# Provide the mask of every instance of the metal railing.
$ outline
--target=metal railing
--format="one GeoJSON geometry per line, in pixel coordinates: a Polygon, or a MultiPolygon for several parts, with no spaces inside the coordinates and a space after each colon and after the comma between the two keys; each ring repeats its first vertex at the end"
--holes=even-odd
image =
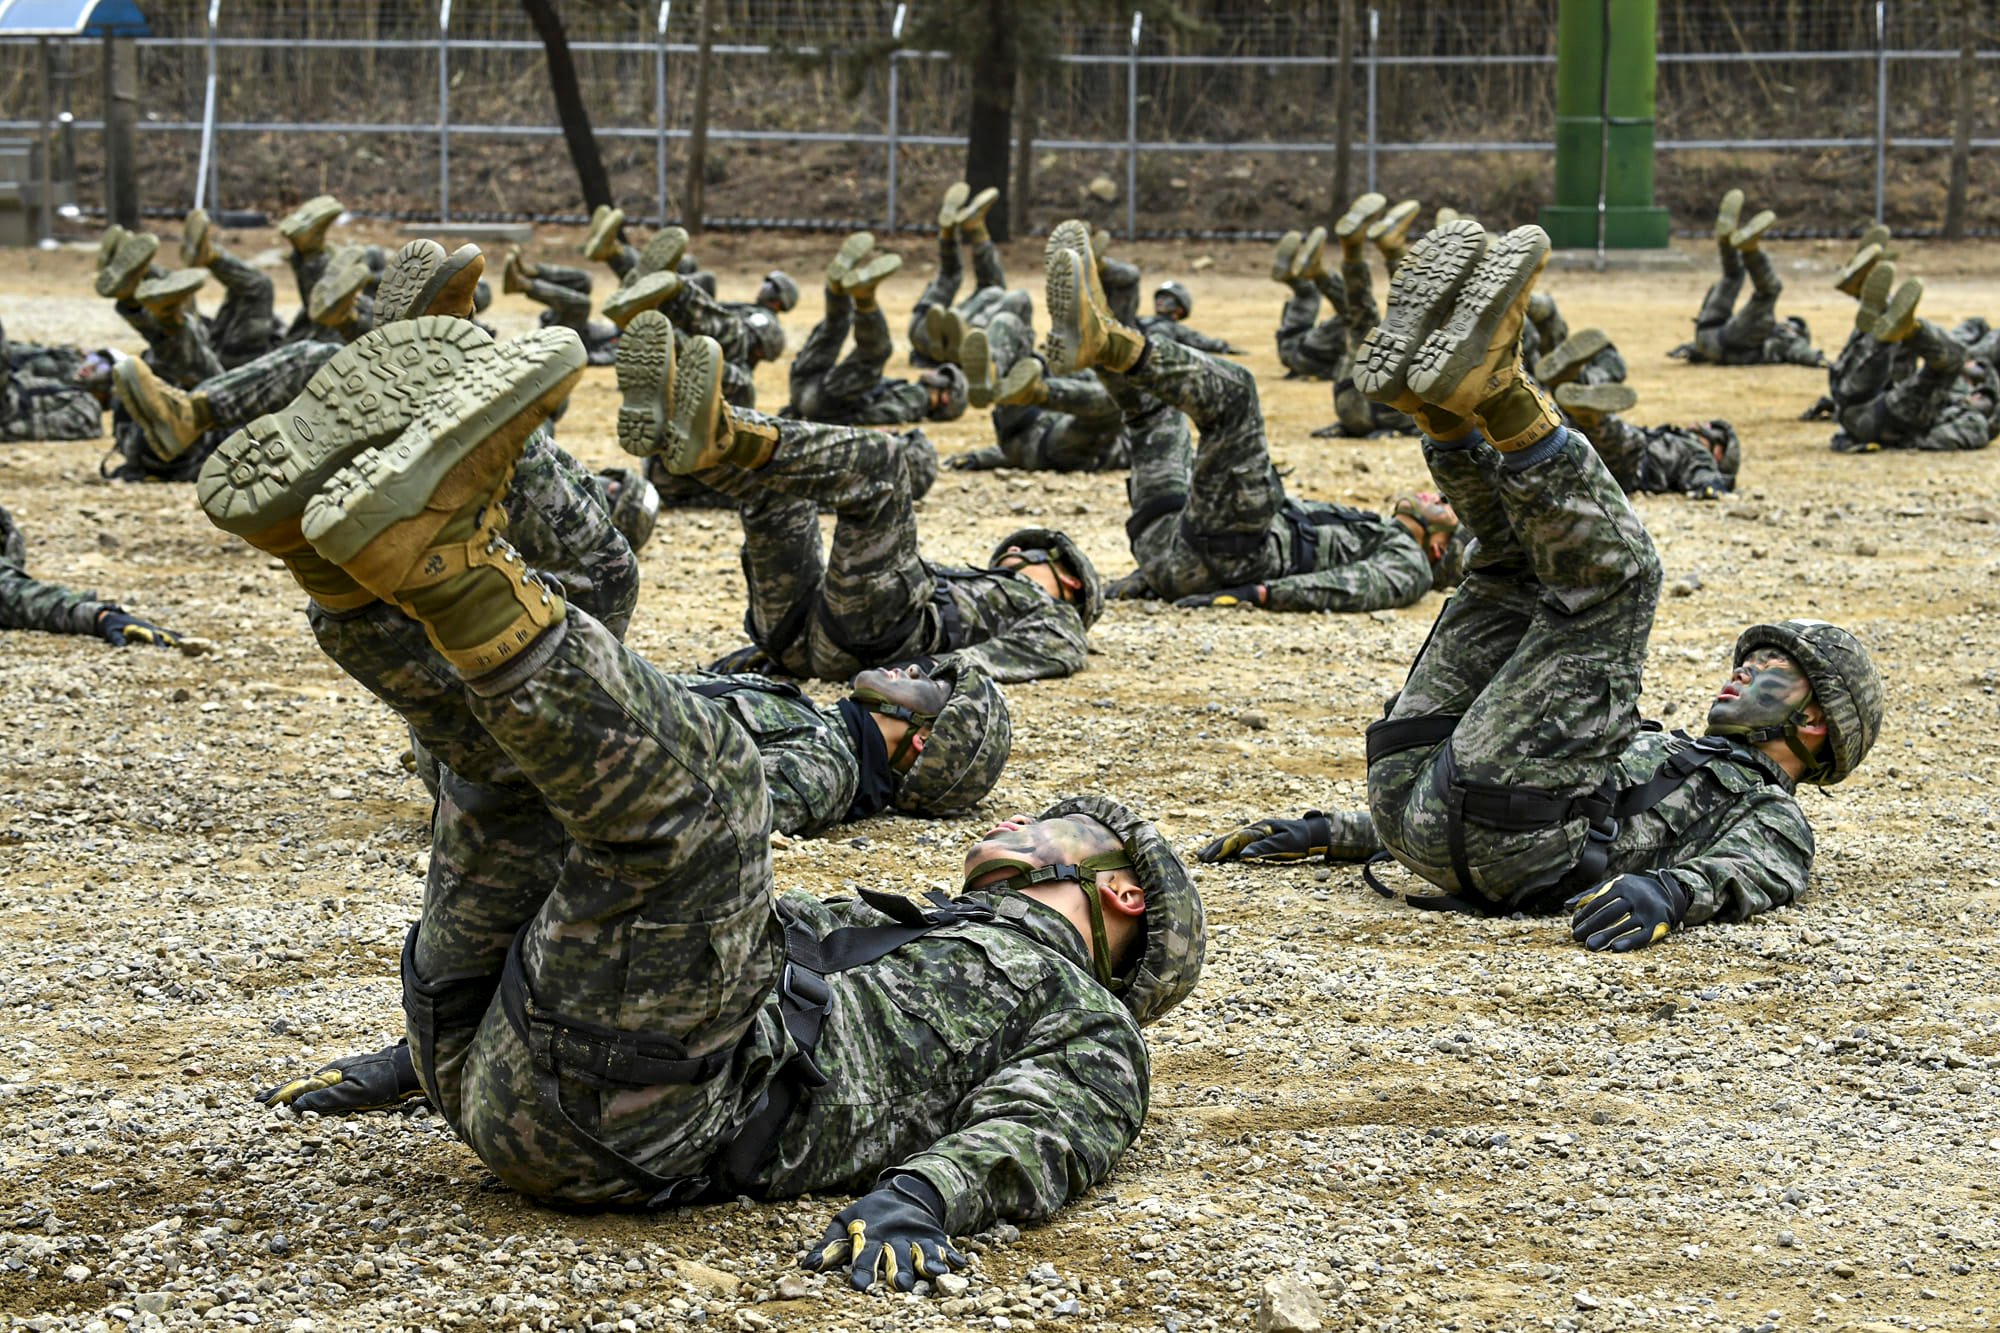
{"type": "MultiPolygon", "coordinates": [[[[437,40],[237,37],[219,36],[221,0],[209,0],[203,36],[139,38],[140,47],[204,51],[206,73],[201,120],[148,120],[138,126],[143,132],[200,135],[193,203],[213,208],[219,200],[217,136],[235,134],[435,135],[437,219],[448,223],[451,218],[451,146],[454,137],[561,138],[562,127],[454,121],[449,70],[453,52],[542,52],[539,41],[453,38],[450,31],[452,0],[437,0],[437,40]],[[220,50],[262,48],[434,52],[438,63],[436,119],[429,121],[222,120],[217,71],[220,50]]],[[[1123,67],[1125,96],[1124,139],[1036,138],[1036,150],[1122,153],[1127,234],[1138,234],[1138,162],[1141,154],[1334,154],[1341,146],[1329,140],[1215,141],[1140,138],[1139,71],[1160,66],[1334,68],[1338,55],[1142,54],[1142,16],[1134,12],[1124,51],[1059,54],[1061,65],[1123,67]]],[[[1656,151],[1872,149],[1874,162],[1874,218],[1883,219],[1887,159],[1892,150],[1950,148],[1948,137],[1891,135],[1888,128],[1890,63],[1959,60],[1956,50],[1892,49],[1886,44],[1888,0],[1876,0],[1874,49],[1835,51],[1667,52],[1656,57],[1661,65],[1766,61],[1867,63],[1875,66],[1873,135],[1656,140],[1656,151]]],[[[1379,71],[1401,67],[1480,66],[1553,66],[1555,54],[1403,55],[1382,52],[1380,10],[1370,7],[1355,62],[1363,74],[1363,137],[1359,141],[1367,189],[1377,188],[1379,158],[1386,154],[1490,152],[1554,153],[1554,141],[1439,139],[1384,141],[1378,137],[1379,71]]],[[[964,147],[964,135],[912,134],[900,128],[899,71],[910,63],[949,60],[947,52],[897,48],[886,53],[886,115],[880,132],[773,130],[709,126],[706,138],[719,142],[836,143],[883,148],[886,158],[885,215],[872,224],[892,231],[899,227],[898,170],[902,153],[913,147],[964,147]]],[[[691,130],[669,124],[668,57],[696,55],[698,44],[667,39],[672,0],[660,0],[650,41],[573,41],[572,51],[650,56],[654,116],[652,125],[594,123],[593,131],[601,139],[654,141],[654,223],[670,220],[667,165],[670,143],[690,138],[691,130]]],[[[822,55],[818,47],[716,42],[710,48],[714,58],[822,55]]],[[[0,130],[51,130],[46,120],[0,120],[0,130]]],[[[898,3],[891,24],[891,38],[900,40],[908,7],[898,3]]],[[[102,130],[101,120],[65,119],[72,130],[102,130]]],[[[2000,137],[1972,137],[1973,150],[2000,149],[2000,137]]],[[[1981,62],[2000,60],[2000,48],[1975,52],[1981,62]]]]}

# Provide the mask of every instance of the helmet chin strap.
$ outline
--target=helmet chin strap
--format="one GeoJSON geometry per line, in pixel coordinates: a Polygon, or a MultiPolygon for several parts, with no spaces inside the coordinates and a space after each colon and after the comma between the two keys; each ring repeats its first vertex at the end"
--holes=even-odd
{"type": "Polygon", "coordinates": [[[900,773],[906,771],[905,757],[913,762],[917,751],[915,745],[919,732],[935,725],[938,715],[923,713],[893,702],[878,692],[864,687],[853,690],[850,696],[855,703],[872,713],[900,720],[909,725],[890,757],[890,765],[900,773]]]}
{"type": "Polygon", "coordinates": [[[1781,724],[1753,727],[1735,724],[1710,725],[1707,729],[1708,734],[1735,738],[1753,746],[1781,739],[1804,766],[1802,777],[1809,781],[1825,770],[1828,760],[1824,757],[1814,755],[1801,739],[1800,728],[1812,721],[1803,705],[1781,724]]]}
{"type": "Polygon", "coordinates": [[[1122,993],[1130,984],[1130,978],[1118,978],[1115,974],[1101,900],[1096,890],[1095,879],[1099,872],[1132,868],[1130,856],[1122,848],[1085,858],[1074,864],[1035,866],[1023,860],[1010,858],[989,860],[972,876],[968,876],[964,889],[970,890],[972,879],[997,867],[1017,871],[1007,879],[983,886],[983,891],[1019,893],[1038,884],[1074,881],[1083,893],[1090,923],[1090,944],[1093,967],[1097,980],[1114,995],[1122,993]]]}

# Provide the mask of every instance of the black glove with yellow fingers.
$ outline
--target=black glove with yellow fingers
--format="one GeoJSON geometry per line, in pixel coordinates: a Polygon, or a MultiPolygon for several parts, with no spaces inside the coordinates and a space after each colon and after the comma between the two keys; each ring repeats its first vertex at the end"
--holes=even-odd
{"type": "Polygon", "coordinates": [[[407,1040],[379,1051],[341,1058],[305,1076],[259,1094],[257,1099],[267,1105],[284,1104],[297,1111],[331,1115],[394,1108],[423,1097],[425,1093],[417,1076],[407,1040]]]}
{"type": "Polygon", "coordinates": [[[97,634],[111,644],[122,647],[133,644],[144,644],[162,647],[177,647],[180,642],[180,635],[114,608],[105,610],[98,615],[95,627],[97,634]]]}
{"type": "Polygon", "coordinates": [[[1236,586],[1185,596],[1176,600],[1175,605],[1182,608],[1217,607],[1255,607],[1264,605],[1266,594],[1264,585],[1253,584],[1236,586]]]}
{"type": "Polygon", "coordinates": [[[1297,819],[1265,819],[1246,824],[1202,847],[1196,857],[1204,863],[1227,861],[1293,862],[1316,858],[1331,859],[1332,822],[1324,813],[1314,810],[1297,819]]]}
{"type": "Polygon", "coordinates": [[[864,1292],[879,1280],[908,1293],[919,1279],[929,1280],[967,1265],[968,1260],[954,1248],[943,1228],[944,1202],[937,1190],[920,1176],[901,1173],[836,1214],[816,1249],[801,1262],[806,1269],[825,1272],[845,1265],[853,1289],[864,1292]]]}
{"type": "Polygon", "coordinates": [[[1636,873],[1619,875],[1573,901],[1572,936],[1592,951],[1631,952],[1658,942],[1683,923],[1690,903],[1690,894],[1671,879],[1651,874],[1636,873]]]}

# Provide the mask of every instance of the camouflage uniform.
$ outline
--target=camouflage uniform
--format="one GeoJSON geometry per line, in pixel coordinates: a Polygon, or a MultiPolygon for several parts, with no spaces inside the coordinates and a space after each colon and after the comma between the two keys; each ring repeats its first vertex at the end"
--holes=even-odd
{"type": "Polygon", "coordinates": [[[101,432],[102,407],[94,395],[66,380],[50,380],[12,370],[0,364],[0,441],[96,439],[101,432]]]}
{"type": "Polygon", "coordinates": [[[223,366],[231,368],[250,362],[278,345],[283,335],[275,315],[275,288],[269,276],[230,252],[216,246],[208,269],[224,289],[224,300],[209,324],[208,336],[223,366]]]}
{"type": "Polygon", "coordinates": [[[1775,314],[1775,304],[1784,287],[1767,253],[1760,249],[1744,254],[1725,249],[1723,276],[1708,290],[1696,319],[1695,339],[1669,354],[1696,362],[1732,365],[1775,364],[1825,365],[1825,358],[1812,346],[1805,320],[1796,316],[1780,321],[1775,314]],[[1739,311],[1736,306],[1746,274],[1752,285],[1752,294],[1739,311]]]}
{"type": "Polygon", "coordinates": [[[939,566],[920,559],[907,469],[896,465],[896,442],[878,431],[763,417],[779,431],[776,453],[756,472],[722,466],[695,473],[704,484],[737,500],[744,534],[742,558],[749,598],[745,630],[761,650],[791,675],[845,681],[867,668],[951,653],[1003,683],[1073,674],[1086,665],[1085,627],[1074,605],[1053,600],[1038,585],[1016,572],[939,566]],[[836,514],[830,554],[823,551],[818,515],[822,503],[836,514]]]}
{"type": "Polygon", "coordinates": [[[1904,341],[1914,345],[1900,375],[1877,395],[1844,405],[1837,415],[1843,432],[1855,442],[1926,451],[1963,451],[1984,448],[1995,435],[1995,377],[1991,366],[1967,358],[1963,346],[1949,333],[1923,320],[1917,333],[1904,341]]]}
{"type": "Polygon", "coordinates": [[[0,629],[20,629],[62,634],[95,634],[98,615],[105,611],[123,611],[118,604],[96,600],[94,594],[77,593],[59,585],[31,578],[25,571],[25,540],[8,511],[0,506],[0,629]]]}
{"type": "Polygon", "coordinates": [[[1181,320],[1159,315],[1147,315],[1139,318],[1133,326],[1143,333],[1160,337],[1197,350],[1213,354],[1224,354],[1232,350],[1228,340],[1207,335],[1191,327],[1181,320]]]}
{"type": "Polygon", "coordinates": [[[1127,485],[1133,512],[1126,529],[1142,576],[1155,596],[1171,598],[1253,584],[1267,585],[1269,609],[1283,611],[1364,611],[1410,605],[1433,587],[1433,573],[1424,551],[1403,525],[1391,518],[1335,505],[1288,498],[1269,456],[1255,381],[1247,368],[1150,336],[1143,357],[1127,377],[1106,376],[1118,398],[1130,408],[1126,426],[1132,442],[1132,473],[1127,485]],[[1189,423],[1201,434],[1199,453],[1190,442],[1189,423]]]}
{"type": "Polygon", "coordinates": [[[1101,285],[1114,318],[1129,327],[1135,327],[1139,320],[1141,270],[1134,264],[1101,256],[1097,259],[1101,285]]]}
{"type": "Polygon", "coordinates": [[[10,373],[34,379],[67,383],[73,381],[91,355],[87,350],[75,347],[32,344],[8,339],[0,328],[0,376],[10,373]]]}
{"type": "Polygon", "coordinates": [[[1295,279],[1289,283],[1292,295],[1285,304],[1276,336],[1278,356],[1287,371],[1287,377],[1338,380],[1347,375],[1350,366],[1348,298],[1342,288],[1326,275],[1315,280],[1295,279]],[[1329,319],[1319,321],[1322,298],[1332,303],[1333,311],[1329,319]]]}
{"type": "Polygon", "coordinates": [[[910,380],[884,378],[882,371],[893,349],[885,317],[876,306],[857,312],[849,295],[829,290],[825,297],[825,316],[811,331],[790,367],[790,404],[786,415],[837,425],[876,425],[909,424],[926,419],[930,395],[921,383],[910,380]],[[851,330],[855,349],[842,359],[851,330]]]}
{"type": "MultiPolygon", "coordinates": [[[[1550,314],[1543,320],[1524,319],[1521,342],[1523,365],[1531,369],[1543,355],[1559,348],[1568,336],[1568,325],[1551,303],[1550,314]]],[[[1607,345],[1587,361],[1570,377],[1570,381],[1587,386],[1608,383],[1626,382],[1629,367],[1615,345],[1607,345]]]]}
{"type": "Polygon", "coordinates": [[[699,284],[685,281],[677,294],[659,307],[676,328],[691,336],[704,335],[717,339],[725,360],[723,384],[725,400],[735,408],[752,408],[755,402],[754,367],[763,359],[760,345],[748,321],[751,317],[774,318],[769,310],[752,302],[721,302],[699,284]]]}
{"type": "Polygon", "coordinates": [[[207,322],[189,306],[187,317],[170,323],[159,320],[135,301],[124,300],[117,303],[115,309],[148,344],[144,360],[158,377],[177,388],[192,389],[226,369],[209,335],[207,322]]]}
{"type": "Polygon", "coordinates": [[[1624,493],[1725,493],[1733,490],[1733,479],[1721,470],[1706,438],[1692,429],[1670,425],[1635,427],[1616,414],[1605,414],[1587,437],[1624,493]]]}
{"type": "Polygon", "coordinates": [[[213,424],[212,433],[224,435],[247,424],[259,416],[279,411],[302,392],[315,373],[341,350],[341,344],[308,341],[281,345],[259,357],[202,383],[198,388],[206,395],[213,424]]]}
{"type": "Polygon", "coordinates": [[[1026,291],[1008,289],[1005,271],[996,246],[989,239],[973,245],[973,290],[961,303],[956,300],[963,281],[963,260],[956,238],[940,239],[938,272],[917,301],[908,329],[912,363],[923,368],[941,363],[940,351],[931,338],[925,315],[932,307],[955,308],[969,327],[987,328],[993,316],[1003,310],[1011,312],[1026,325],[1033,326],[1032,300],[1026,291]]]}
{"type": "MultiPolygon", "coordinates": [[[[954,466],[976,470],[1006,466],[1027,470],[1092,471],[1122,468],[1130,461],[1122,410],[1095,374],[1087,371],[1078,375],[1046,377],[1047,402],[1032,406],[996,405],[991,415],[999,442],[961,457],[954,466]]],[[[1003,377],[1019,360],[1033,355],[1033,332],[1009,311],[999,311],[988,324],[986,332],[995,375],[1003,377]]]]}
{"type": "Polygon", "coordinates": [[[1908,341],[1888,342],[1875,338],[1869,330],[1856,328],[1828,369],[1828,391],[1806,412],[1804,420],[1838,418],[1849,409],[1865,403],[1881,394],[1892,383],[1904,377],[1915,366],[1916,358],[1908,341]]]}
{"type": "Polygon", "coordinates": [[[619,330],[607,322],[590,319],[593,280],[589,272],[581,268],[543,263],[535,265],[536,276],[527,283],[526,296],[548,307],[539,318],[540,326],[558,325],[573,329],[583,341],[590,365],[614,365],[619,330]]]}
{"type": "Polygon", "coordinates": [[[1739,920],[1790,901],[1805,885],[1814,843],[1788,774],[1770,758],[1742,743],[1641,731],[1637,706],[1642,668],[1661,582],[1660,564],[1643,525],[1586,439],[1571,429],[1548,457],[1522,468],[1472,435],[1452,446],[1426,440],[1425,455],[1438,487],[1475,534],[1466,581],[1446,604],[1387,719],[1370,727],[1368,783],[1372,818],[1390,854],[1421,877],[1489,910],[1553,910],[1567,895],[1621,872],[1668,873],[1691,897],[1685,921],[1739,920]],[[1609,844],[1609,862],[1588,886],[1565,882],[1586,845],[1588,822],[1581,813],[1543,823],[1495,818],[1490,806],[1499,793],[1561,800],[1644,783],[1668,758],[1697,746],[1727,749],[1651,809],[1621,822],[1609,844]]]}

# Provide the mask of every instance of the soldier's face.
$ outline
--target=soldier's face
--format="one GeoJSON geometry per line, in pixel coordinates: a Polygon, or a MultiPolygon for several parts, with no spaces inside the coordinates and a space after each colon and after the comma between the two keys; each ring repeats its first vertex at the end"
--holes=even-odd
{"type": "Polygon", "coordinates": [[[1156,293],[1154,300],[1155,313],[1159,316],[1177,321],[1183,318],[1185,313],[1172,295],[1168,293],[1156,293]]]}
{"type": "Polygon", "coordinates": [[[1749,727],[1775,726],[1782,724],[1811,699],[1811,686],[1805,675],[1789,656],[1772,648],[1753,650],[1730,674],[1711,705],[1707,719],[1709,726],[1725,725],[1749,727]]]}
{"type": "Polygon", "coordinates": [[[1096,819],[1079,815],[1041,821],[1020,814],[998,824],[968,850],[965,861],[965,882],[972,887],[980,887],[976,877],[984,876],[991,880],[1003,879],[1019,872],[1017,867],[994,864],[999,861],[1024,862],[1033,867],[1078,864],[1083,859],[1117,850],[1120,845],[1115,835],[1096,819]]]}

